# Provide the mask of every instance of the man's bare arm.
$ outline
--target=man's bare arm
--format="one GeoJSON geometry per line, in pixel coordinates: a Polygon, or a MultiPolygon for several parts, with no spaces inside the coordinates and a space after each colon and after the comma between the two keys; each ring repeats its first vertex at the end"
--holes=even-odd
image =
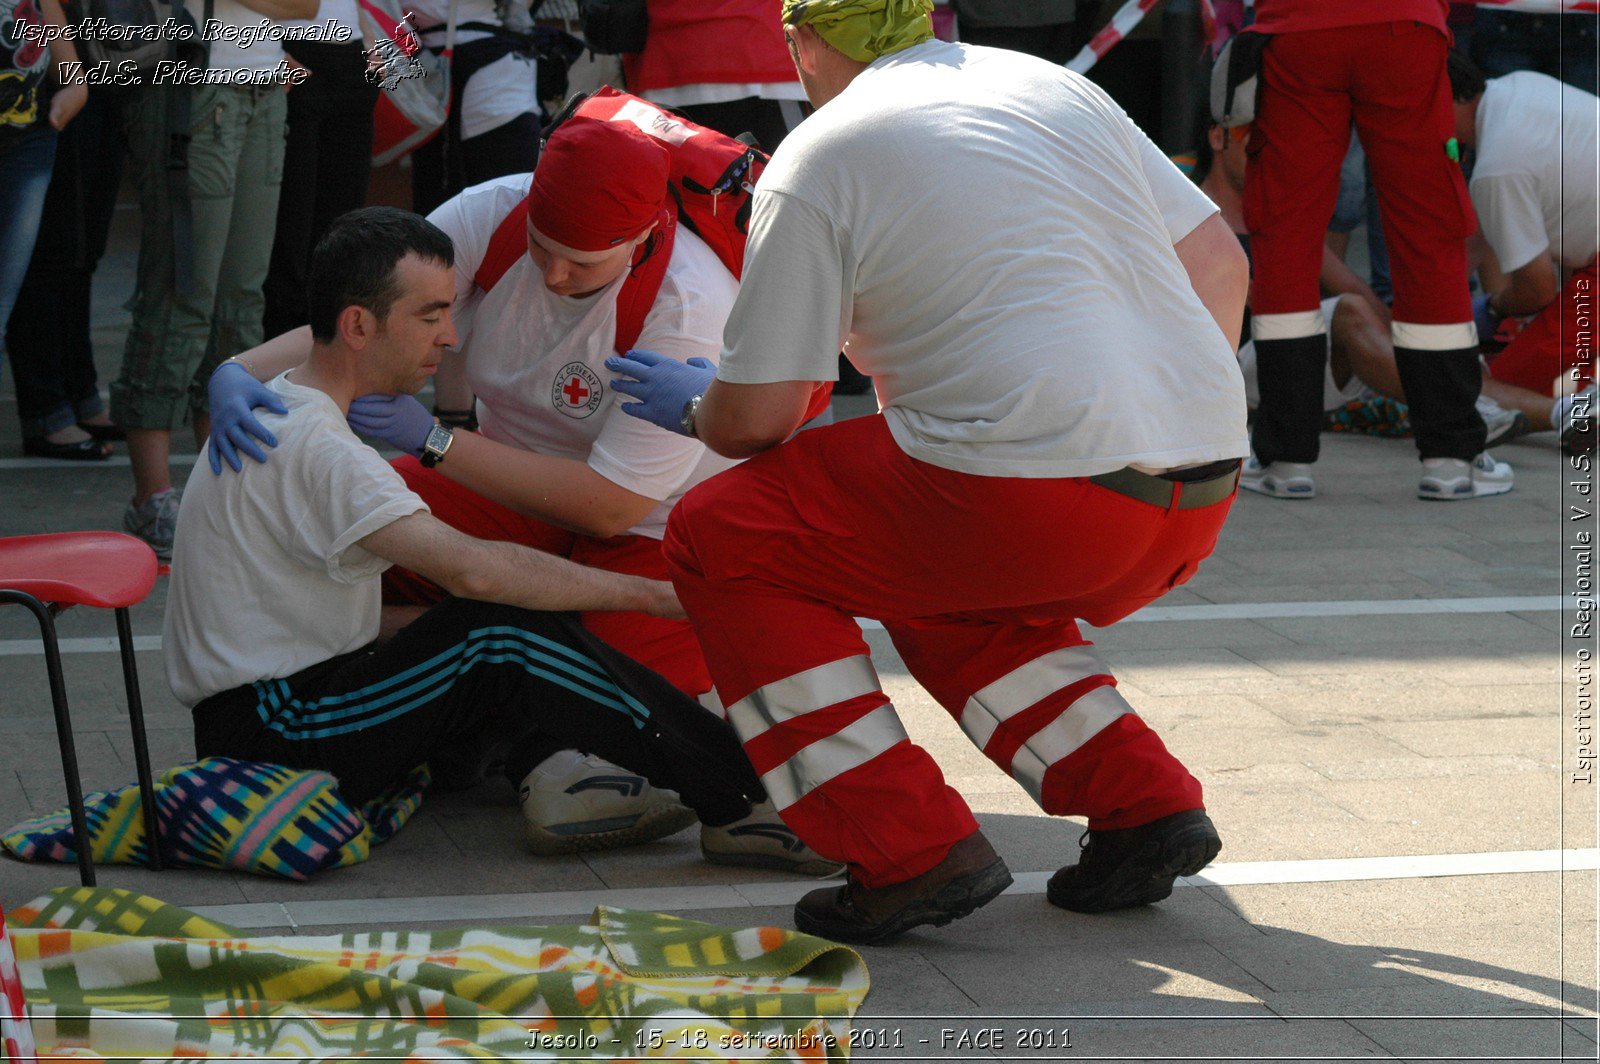
{"type": "Polygon", "coordinates": [[[449,459],[437,468],[450,479],[498,503],[584,535],[602,539],[620,534],[642,521],[660,502],[630,491],[598,474],[583,461],[543,455],[493,441],[474,433],[458,433],[449,453],[449,459]]]}
{"type": "Polygon", "coordinates": [[[240,360],[244,362],[258,380],[268,381],[280,374],[305,362],[311,355],[313,341],[310,326],[302,326],[271,339],[236,356],[240,360]]]}
{"type": "Polygon", "coordinates": [[[1560,293],[1560,281],[1553,261],[1548,253],[1541,253],[1529,262],[1505,275],[1503,286],[1491,289],[1490,308],[1499,315],[1524,317],[1538,313],[1555,300],[1560,293]]]}
{"type": "Polygon", "coordinates": [[[462,533],[424,512],[400,518],[358,541],[369,552],[428,578],[455,596],[545,611],[639,611],[662,617],[681,618],[685,615],[669,583],[592,568],[517,544],[480,540],[462,533]]]}
{"type": "Polygon", "coordinates": [[[1175,244],[1175,250],[1188,275],[1191,285],[1215,320],[1233,350],[1237,350],[1249,284],[1249,265],[1237,237],[1219,214],[1214,214],[1175,244]]]}
{"type": "Polygon", "coordinates": [[[707,391],[696,413],[696,436],[713,451],[725,457],[736,458],[748,457],[781,443],[795,432],[802,422],[816,387],[814,381],[789,381],[761,384],[737,384],[715,380],[707,391]]]}

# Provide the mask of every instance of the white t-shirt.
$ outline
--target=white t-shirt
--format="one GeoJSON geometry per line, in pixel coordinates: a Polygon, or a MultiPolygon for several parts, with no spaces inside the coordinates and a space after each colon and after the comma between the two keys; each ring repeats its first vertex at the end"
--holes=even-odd
{"type": "MultiPolygon", "coordinates": [[[[714,454],[698,441],[676,435],[621,412],[603,361],[615,354],[618,296],[627,273],[598,294],[580,299],[550,293],[531,259],[524,252],[487,294],[473,281],[494,232],[528,192],[530,174],[501,178],[470,188],[437,209],[428,219],[449,235],[455,246],[456,295],[455,318],[468,379],[476,395],[481,432],[488,438],[545,455],[582,461],[604,478],[632,492],[662,502],[630,533],[662,539],[670,507],[690,488],[736,463],[714,454]]],[[[717,362],[724,327],[739,284],[700,238],[679,225],[670,264],[635,346],[682,360],[697,356],[717,362]]]]}
{"type": "MultiPolygon", "coordinates": [[[[468,78],[459,101],[462,139],[468,139],[486,133],[525,113],[537,113],[540,109],[537,93],[537,62],[533,58],[512,52],[474,71],[468,78]]],[[[445,47],[451,0],[409,0],[405,7],[416,15],[414,26],[425,45],[437,52],[445,47]]],[[[493,34],[480,30],[461,30],[460,26],[469,22],[502,26],[494,0],[456,0],[457,45],[491,38],[493,34]]]]}
{"type": "MultiPolygon", "coordinates": [[[[269,19],[235,0],[213,0],[211,17],[229,29],[209,40],[209,68],[219,70],[266,71],[274,69],[284,57],[281,40],[277,33],[286,23],[269,19]],[[234,31],[241,29],[257,34],[264,21],[270,28],[264,38],[246,41],[234,31]]],[[[205,30],[205,0],[186,0],[186,11],[205,30]]]]}
{"type": "Polygon", "coordinates": [[[401,517],[428,509],[384,459],[351,432],[336,404],[323,392],[291,383],[292,371],[269,382],[289,410],[285,416],[258,410],[259,419],[279,440],[267,464],[246,461],[241,472],[214,476],[204,461],[197,464],[186,486],[178,521],[162,640],[169,684],[179,701],[190,707],[209,696],[255,681],[283,677],[371,643],[378,635],[380,616],[380,574],[391,564],[360,547],[358,541],[401,517]]]}
{"type": "Polygon", "coordinates": [[[1567,268],[1577,268],[1595,259],[1597,248],[1597,125],[1600,121],[1600,101],[1594,95],[1539,73],[1523,71],[1488,80],[1475,121],[1476,159],[1469,191],[1485,238],[1495,252],[1501,268],[1510,273],[1542,254],[1554,254],[1567,268]]]}
{"type": "Polygon", "coordinates": [[[1134,464],[1159,470],[1247,454],[1243,384],[1234,353],[1190,285],[1172,245],[1217,211],[1100,89],[1054,65],[1013,52],[930,41],[880,59],[791,133],[776,152],[757,189],[740,295],[729,322],[721,379],[738,383],[833,379],[841,340],[860,371],[871,375],[895,440],[912,457],[971,475],[1084,477],[1134,464]]]}

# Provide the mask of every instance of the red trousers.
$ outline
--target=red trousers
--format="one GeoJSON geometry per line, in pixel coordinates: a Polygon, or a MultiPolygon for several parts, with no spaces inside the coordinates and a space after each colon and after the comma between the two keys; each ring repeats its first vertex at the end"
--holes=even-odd
{"type": "Polygon", "coordinates": [[[1574,368],[1579,369],[1578,387],[1582,387],[1594,379],[1597,281],[1597,263],[1592,262],[1573,272],[1557,299],[1531,320],[1490,364],[1489,374],[1496,379],[1548,395],[1556,377],[1574,368]]]}
{"type": "Polygon", "coordinates": [[[978,825],[927,752],[910,742],[878,681],[855,616],[881,618],[912,676],[957,719],[967,736],[1053,815],[1086,814],[1093,828],[1125,828],[1202,805],[1201,787],[1123,700],[1108,671],[1078,630],[1077,618],[1106,626],[1188,579],[1213,548],[1232,500],[1190,510],[1151,506],[1080,479],[994,478],[957,473],[911,459],[894,443],[881,415],[810,430],[692,490],[673,511],[665,548],[671,576],[697,630],[730,720],[784,820],[817,852],[849,863],[856,878],[869,888],[902,881],[928,870],[978,825]]]}
{"type": "MultiPolygon", "coordinates": [[[[406,455],[392,463],[411,489],[425,501],[438,519],[463,532],[484,540],[513,542],[597,568],[658,579],[668,578],[660,542],[643,536],[623,535],[602,539],[580,535],[506,508],[467,489],[406,455]]],[[[710,677],[694,631],[687,622],[662,619],[638,612],[588,612],[581,614],[582,625],[606,643],[663,676],[684,693],[694,698],[711,688],[710,677]]],[[[395,565],[384,574],[384,602],[430,605],[445,597],[441,588],[415,573],[395,565]]]]}
{"type": "MultiPolygon", "coordinates": [[[[1264,50],[1260,104],[1248,146],[1249,165],[1244,196],[1254,275],[1250,302],[1253,315],[1310,314],[1320,307],[1319,275],[1325,235],[1337,197],[1340,166],[1347,150],[1353,120],[1370,163],[1391,258],[1397,345],[1431,349],[1467,348],[1471,343],[1402,343],[1404,325],[1468,323],[1472,321],[1464,241],[1477,227],[1460,166],[1446,155],[1446,142],[1453,134],[1453,108],[1446,68],[1447,38],[1432,26],[1405,20],[1275,35],[1264,50]]],[[[1292,331],[1270,335],[1308,335],[1284,323],[1292,331]]]]}

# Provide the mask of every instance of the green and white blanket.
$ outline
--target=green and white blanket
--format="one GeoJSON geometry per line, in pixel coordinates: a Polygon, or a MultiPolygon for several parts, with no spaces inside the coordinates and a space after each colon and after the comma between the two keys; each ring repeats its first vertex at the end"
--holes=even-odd
{"type": "Polygon", "coordinates": [[[824,940],[777,928],[730,929],[660,914],[598,908],[590,924],[256,938],[151,898],[119,890],[63,887],[7,914],[39,1054],[146,1059],[213,1057],[559,1060],[705,1059],[810,1061],[847,1059],[849,1023],[869,989],[865,964],[856,952],[824,940]]]}

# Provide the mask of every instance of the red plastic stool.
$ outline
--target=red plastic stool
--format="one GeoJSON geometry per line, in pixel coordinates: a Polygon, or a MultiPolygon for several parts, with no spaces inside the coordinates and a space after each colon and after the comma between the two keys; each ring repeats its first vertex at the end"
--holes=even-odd
{"type": "Polygon", "coordinates": [[[113,610],[115,614],[151,868],[161,869],[160,839],[128,608],[148,597],[157,576],[157,557],[146,543],[132,536],[108,532],[72,532],[0,538],[0,604],[17,603],[31,609],[40,624],[82,885],[96,885],[54,617],[74,604],[113,610]]]}

